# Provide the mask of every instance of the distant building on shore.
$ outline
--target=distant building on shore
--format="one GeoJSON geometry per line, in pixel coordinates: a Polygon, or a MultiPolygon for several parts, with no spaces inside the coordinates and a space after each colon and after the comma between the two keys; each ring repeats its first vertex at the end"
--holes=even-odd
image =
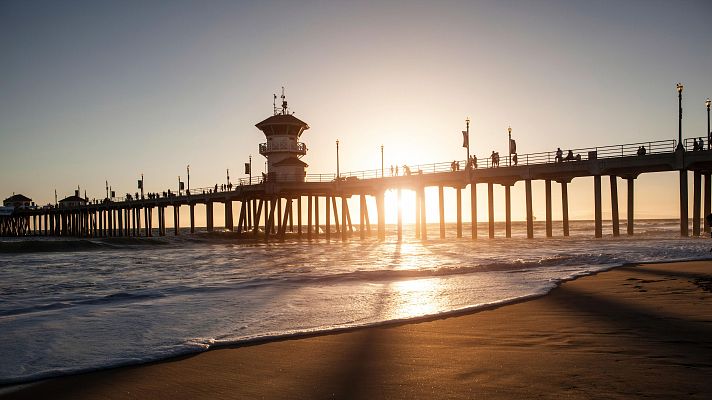
{"type": "Polygon", "coordinates": [[[300,159],[307,153],[307,146],[299,141],[301,134],[309,128],[308,124],[288,112],[287,103],[283,91],[281,111],[276,106],[276,96],[275,94],[274,115],[255,125],[266,135],[267,142],[259,145],[259,153],[267,158],[267,179],[270,180],[303,182],[305,180],[307,164],[300,159]]]}
{"type": "Polygon", "coordinates": [[[31,199],[21,194],[14,194],[12,197],[6,198],[3,202],[3,206],[7,207],[20,208],[29,208],[33,204],[31,199]]]}

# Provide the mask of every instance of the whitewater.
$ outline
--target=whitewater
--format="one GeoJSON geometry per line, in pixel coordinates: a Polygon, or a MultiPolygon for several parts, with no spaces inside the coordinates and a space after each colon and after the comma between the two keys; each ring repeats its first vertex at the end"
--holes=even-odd
{"type": "MultiPolygon", "coordinates": [[[[543,238],[542,224],[537,223],[537,238],[455,239],[454,226],[448,225],[447,239],[424,242],[412,239],[414,233],[407,228],[404,241],[397,242],[391,226],[387,240],[312,241],[289,239],[282,243],[241,242],[231,233],[183,235],[175,237],[122,239],[52,239],[42,238],[0,239],[0,384],[13,384],[55,376],[164,359],[203,351],[217,346],[359,327],[454,313],[511,302],[545,294],[561,282],[629,263],[709,258],[710,238],[679,238],[677,221],[637,221],[635,237],[593,239],[591,222],[572,222],[571,238],[543,238]]],[[[525,230],[516,222],[513,231],[525,230]]],[[[431,226],[431,236],[437,232],[437,225],[431,226]]]]}

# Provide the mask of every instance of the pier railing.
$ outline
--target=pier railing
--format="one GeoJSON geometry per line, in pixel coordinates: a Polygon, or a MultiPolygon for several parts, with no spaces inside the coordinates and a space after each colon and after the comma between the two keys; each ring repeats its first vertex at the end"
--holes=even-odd
{"type": "MultiPolygon", "coordinates": [[[[513,156],[510,160],[508,155],[499,155],[499,159],[496,163],[496,157],[476,158],[475,168],[491,168],[513,166],[523,166],[564,162],[573,162],[597,159],[640,156],[641,147],[645,149],[645,154],[657,154],[674,152],[677,144],[677,140],[654,141],[595,147],[562,150],[561,158],[557,157],[557,151],[522,154],[517,154],[516,164],[513,156]],[[567,158],[570,150],[572,156],[567,158]]],[[[427,164],[406,165],[400,166],[392,172],[389,165],[388,170],[377,169],[342,173],[341,179],[352,177],[360,179],[369,179],[392,176],[401,176],[411,174],[421,174],[447,172],[465,169],[467,164],[465,160],[453,160],[455,161],[427,164]]],[[[688,139],[685,146],[692,150],[692,141],[688,139]]]]}
{"type": "MultiPolygon", "coordinates": [[[[457,171],[467,169],[467,160],[455,160],[450,162],[393,166],[393,170],[390,168],[343,172],[337,178],[336,174],[309,174],[297,176],[270,176],[262,174],[247,178],[241,178],[229,183],[191,189],[177,192],[169,191],[158,193],[145,194],[143,199],[151,199],[190,195],[201,195],[234,191],[254,185],[262,185],[268,182],[293,182],[297,181],[314,182],[325,182],[375,179],[385,177],[438,173],[457,171]]],[[[496,157],[476,158],[471,167],[479,169],[515,166],[525,166],[560,163],[568,163],[600,159],[627,157],[638,157],[653,154],[673,153],[677,145],[677,140],[660,140],[616,145],[571,149],[562,149],[560,158],[555,151],[521,154],[516,154],[516,163],[512,154],[511,160],[508,154],[500,155],[497,163],[496,157]]],[[[683,141],[686,151],[695,151],[695,146],[691,137],[683,141]]],[[[115,197],[107,202],[113,202],[136,201],[141,199],[130,197],[115,197]]],[[[709,148],[707,142],[702,146],[705,151],[709,148]]],[[[99,203],[107,203],[106,199],[99,203]]]]}

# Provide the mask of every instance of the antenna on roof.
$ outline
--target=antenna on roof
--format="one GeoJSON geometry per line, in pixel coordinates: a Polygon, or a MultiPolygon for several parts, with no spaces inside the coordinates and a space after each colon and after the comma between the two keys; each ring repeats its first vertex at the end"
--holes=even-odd
{"type": "Polygon", "coordinates": [[[282,101],[282,115],[286,115],[287,113],[287,103],[286,98],[284,92],[284,88],[282,85],[282,93],[281,97],[282,101]]]}
{"type": "Polygon", "coordinates": [[[276,94],[273,94],[273,115],[277,115],[277,111],[276,102],[277,97],[276,94]]]}

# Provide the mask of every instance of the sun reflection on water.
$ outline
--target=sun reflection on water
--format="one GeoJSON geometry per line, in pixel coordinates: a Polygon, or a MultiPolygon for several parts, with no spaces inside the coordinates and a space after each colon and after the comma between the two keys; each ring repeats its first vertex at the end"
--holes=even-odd
{"type": "Polygon", "coordinates": [[[400,319],[405,318],[409,318],[437,313],[444,308],[441,301],[442,281],[437,278],[429,278],[427,279],[419,279],[400,281],[392,283],[389,287],[392,291],[393,297],[393,303],[390,314],[390,318],[400,319]]]}

